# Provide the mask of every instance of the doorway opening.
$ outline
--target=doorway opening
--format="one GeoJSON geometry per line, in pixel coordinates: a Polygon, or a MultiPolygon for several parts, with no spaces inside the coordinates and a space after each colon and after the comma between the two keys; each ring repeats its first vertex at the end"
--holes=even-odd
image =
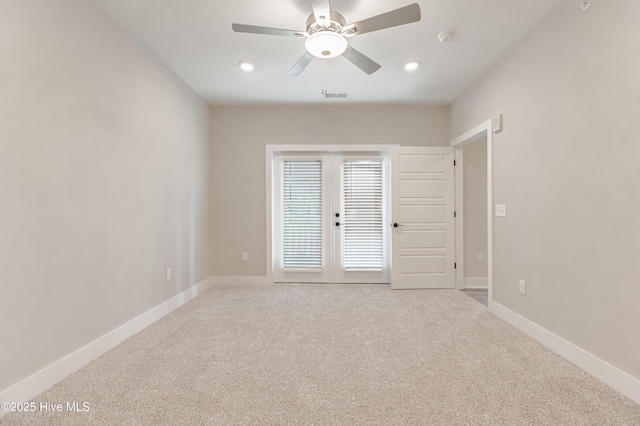
{"type": "MultiPolygon", "coordinates": [[[[456,285],[458,289],[486,287],[488,308],[491,308],[493,297],[492,285],[493,269],[492,210],[492,151],[493,145],[492,120],[487,120],[451,141],[449,145],[455,149],[456,166],[456,208],[458,212],[459,219],[456,223],[456,259],[459,266],[456,272],[456,285]],[[485,182],[475,182],[465,188],[465,155],[485,182]],[[487,198],[483,204],[472,192],[475,184],[478,193],[487,198]],[[486,246],[486,257],[478,250],[486,246]],[[471,209],[465,209],[465,201],[471,204],[471,209]],[[484,208],[486,214],[479,213],[478,208],[484,208]],[[473,275],[483,275],[486,267],[486,285],[484,276],[473,275]],[[485,233],[486,239],[481,237],[478,233],[485,233]],[[480,221],[484,221],[487,225],[483,227],[480,221]],[[479,164],[484,159],[484,167],[479,164]]],[[[471,169],[466,168],[468,179],[471,169]]]]}

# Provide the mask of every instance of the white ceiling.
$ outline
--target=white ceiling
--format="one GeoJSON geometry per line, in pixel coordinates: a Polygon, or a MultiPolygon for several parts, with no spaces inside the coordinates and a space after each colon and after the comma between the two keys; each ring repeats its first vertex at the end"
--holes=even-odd
{"type": "Polygon", "coordinates": [[[565,0],[332,0],[331,7],[345,16],[348,24],[416,2],[421,6],[422,18],[419,22],[360,35],[349,39],[350,45],[380,64],[383,68],[371,75],[367,75],[343,57],[326,60],[326,83],[321,60],[315,59],[299,77],[287,77],[286,72],[305,53],[304,40],[299,38],[239,33],[232,32],[231,23],[238,23],[305,31],[306,18],[312,13],[310,0],[93,0],[212,105],[246,104],[337,103],[449,104],[551,14],[565,0]],[[408,59],[419,59],[423,65],[413,73],[404,72],[401,65],[408,59]],[[250,74],[240,71],[237,65],[240,60],[250,60],[256,64],[256,70],[250,74]],[[320,94],[324,83],[329,93],[348,93],[347,99],[326,99],[320,94]],[[436,39],[439,32],[456,31],[456,37],[448,43],[441,43],[436,39]]]}

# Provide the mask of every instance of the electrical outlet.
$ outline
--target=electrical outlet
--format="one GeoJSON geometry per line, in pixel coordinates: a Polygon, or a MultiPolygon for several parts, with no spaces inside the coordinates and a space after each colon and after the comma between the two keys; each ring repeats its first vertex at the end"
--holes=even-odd
{"type": "Polygon", "coordinates": [[[523,295],[527,294],[526,293],[526,282],[523,280],[519,280],[519,292],[523,295]]]}
{"type": "Polygon", "coordinates": [[[484,262],[484,258],[483,254],[478,254],[477,257],[477,261],[478,263],[482,263],[484,262]]]}
{"type": "Polygon", "coordinates": [[[495,216],[498,217],[506,217],[506,204],[496,204],[495,207],[495,216]]]}
{"type": "Polygon", "coordinates": [[[248,252],[243,252],[242,255],[242,260],[243,262],[247,262],[248,260],[248,252]]]}
{"type": "Polygon", "coordinates": [[[168,281],[172,279],[172,270],[171,268],[167,268],[166,271],[166,280],[168,281]]]}

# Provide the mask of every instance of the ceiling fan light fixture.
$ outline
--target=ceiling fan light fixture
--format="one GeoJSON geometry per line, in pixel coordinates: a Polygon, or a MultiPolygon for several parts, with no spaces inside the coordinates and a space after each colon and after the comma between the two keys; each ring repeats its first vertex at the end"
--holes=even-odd
{"type": "Polygon", "coordinates": [[[252,62],[248,61],[240,61],[238,64],[239,68],[243,71],[246,72],[250,72],[254,70],[255,69],[255,65],[252,62]]]}
{"type": "Polygon", "coordinates": [[[340,34],[330,31],[320,31],[310,35],[305,41],[305,48],[313,56],[324,59],[328,59],[336,57],[344,53],[348,46],[346,38],[340,34]]]}

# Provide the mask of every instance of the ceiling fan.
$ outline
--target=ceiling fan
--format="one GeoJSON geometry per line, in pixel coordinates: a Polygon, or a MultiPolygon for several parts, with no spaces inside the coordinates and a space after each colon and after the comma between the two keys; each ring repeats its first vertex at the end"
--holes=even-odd
{"type": "Polygon", "coordinates": [[[330,9],[329,0],[311,0],[313,12],[306,21],[306,31],[300,31],[232,23],[232,29],[236,32],[305,38],[306,53],[291,67],[287,74],[291,76],[299,76],[314,58],[330,59],[341,55],[368,74],[375,72],[382,66],[352,47],[347,43],[347,38],[358,35],[415,22],[421,19],[420,7],[416,3],[359,21],[347,25],[344,17],[339,13],[330,9]]]}

